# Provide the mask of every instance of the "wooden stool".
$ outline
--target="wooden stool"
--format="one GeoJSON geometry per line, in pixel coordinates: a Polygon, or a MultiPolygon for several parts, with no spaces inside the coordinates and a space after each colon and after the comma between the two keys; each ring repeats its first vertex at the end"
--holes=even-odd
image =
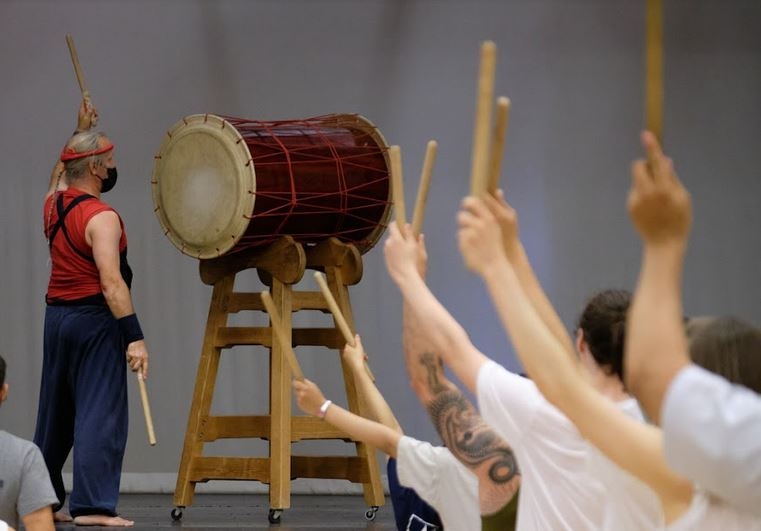
{"type": "MultiPolygon", "coordinates": [[[[292,328],[292,312],[306,310],[328,311],[327,303],[319,291],[293,291],[293,285],[300,281],[306,268],[324,271],[332,294],[353,330],[352,314],[347,285],[357,284],[362,276],[362,262],[359,250],[334,238],[306,248],[286,235],[264,249],[238,252],[228,256],[200,261],[200,273],[203,283],[214,286],[174,496],[175,509],[170,513],[175,522],[182,517],[182,509],[192,504],[196,483],[212,480],[256,480],[269,485],[269,522],[278,523],[283,510],[290,507],[290,480],[297,478],[345,479],[363,484],[364,498],[370,508],[364,516],[374,520],[376,510],[385,500],[374,449],[355,440],[357,456],[291,456],[291,442],[312,439],[331,439],[352,440],[347,434],[314,417],[291,415],[291,375],[283,350],[273,338],[272,327],[227,327],[228,314],[249,310],[265,311],[260,293],[233,292],[236,273],[255,267],[261,280],[268,286],[286,331],[291,334],[293,346],[310,345],[341,349],[345,342],[337,328],[292,328]],[[209,415],[222,350],[239,345],[262,345],[270,350],[270,415],[233,416],[209,415]],[[269,457],[223,457],[203,456],[203,444],[225,438],[261,438],[269,441],[269,457]]],[[[359,415],[366,416],[352,373],[341,360],[349,410],[359,415]]]]}

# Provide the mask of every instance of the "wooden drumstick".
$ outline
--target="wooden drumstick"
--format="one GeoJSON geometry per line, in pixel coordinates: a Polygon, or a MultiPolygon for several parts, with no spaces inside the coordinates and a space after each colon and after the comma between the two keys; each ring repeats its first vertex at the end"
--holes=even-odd
{"type": "MultiPolygon", "coordinates": [[[[352,347],[356,346],[354,335],[334,297],[327,284],[324,274],[316,270],[314,277],[318,284],[337,325],[343,336],[346,343],[352,347]]],[[[376,380],[365,360],[365,369],[369,377],[374,381],[376,380]]]]}
{"type": "Polygon", "coordinates": [[[646,110],[645,122],[647,130],[651,131],[660,142],[662,138],[662,120],[664,91],[663,80],[663,9],[662,0],[646,0],[646,100],[645,104],[646,110]]]}
{"type": "Polygon", "coordinates": [[[490,128],[496,66],[496,44],[491,41],[485,41],[481,47],[481,54],[478,85],[472,153],[471,178],[471,186],[470,193],[474,196],[479,196],[485,193],[487,188],[487,175],[489,163],[489,146],[490,128]]]}
{"type": "Polygon", "coordinates": [[[392,194],[395,213],[395,217],[399,230],[403,232],[403,228],[406,223],[406,216],[404,194],[402,168],[400,147],[397,145],[389,146],[389,154],[391,166],[392,188],[392,194]]]}
{"type": "Polygon", "coordinates": [[[75,72],[83,99],[90,103],[90,95],[85,85],[84,78],[78,56],[73,39],[70,34],[66,34],[66,40],[75,72]]]}
{"type": "MultiPolygon", "coordinates": [[[[83,99],[89,111],[91,104],[90,94],[87,89],[84,81],[84,77],[76,49],[73,39],[70,34],[66,34],[66,40],[77,79],[83,99]]],[[[94,116],[92,120],[92,124],[94,127],[97,123],[97,116],[94,116]]]]}
{"type": "Polygon", "coordinates": [[[291,371],[295,379],[300,380],[304,379],[303,373],[293,350],[292,345],[284,329],[277,310],[269,292],[267,291],[261,291],[261,297],[266,309],[269,314],[273,330],[285,353],[286,359],[291,369],[291,371]]]}
{"type": "Polygon", "coordinates": [[[499,185],[502,160],[509,117],[510,103],[509,98],[502,96],[497,99],[497,107],[494,131],[489,160],[489,173],[487,191],[491,193],[495,192],[499,185]]]}
{"type": "Polygon", "coordinates": [[[150,406],[147,393],[145,381],[138,372],[137,376],[141,400],[148,436],[149,444],[153,447],[157,442],[154,429],[150,406]]]}
{"type": "Polygon", "coordinates": [[[430,140],[427,145],[416,201],[413,215],[412,228],[413,234],[417,235],[420,234],[423,222],[425,210],[432,172],[436,156],[438,143],[434,140],[430,140]]]}

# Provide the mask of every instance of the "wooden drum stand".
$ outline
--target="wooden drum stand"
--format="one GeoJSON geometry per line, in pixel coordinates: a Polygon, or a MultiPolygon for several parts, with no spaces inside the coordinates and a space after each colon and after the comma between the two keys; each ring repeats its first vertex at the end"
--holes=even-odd
{"type": "MultiPolygon", "coordinates": [[[[254,480],[269,484],[269,522],[278,523],[283,510],[290,507],[290,480],[297,478],[345,479],[363,484],[364,498],[369,508],[364,517],[374,519],[375,513],[385,500],[374,449],[355,440],[357,456],[292,456],[290,443],[311,439],[339,439],[349,442],[353,441],[347,434],[314,417],[291,415],[291,372],[283,347],[275,340],[271,321],[269,327],[232,327],[227,325],[228,314],[249,310],[266,311],[260,293],[233,292],[236,273],[256,267],[260,278],[268,287],[284,328],[290,336],[293,346],[310,345],[341,349],[345,341],[338,328],[292,328],[292,311],[315,310],[327,313],[330,308],[320,291],[293,291],[293,285],[300,281],[307,268],[325,272],[330,290],[352,329],[352,314],[347,286],[359,283],[363,271],[361,255],[356,247],[332,238],[314,246],[304,246],[286,235],[264,249],[251,249],[200,262],[200,273],[203,283],[214,286],[173,501],[172,520],[180,520],[184,508],[192,504],[196,483],[212,480],[254,480]],[[270,351],[270,394],[269,415],[233,416],[209,415],[222,350],[239,345],[262,345],[270,351]],[[204,444],[224,438],[259,438],[269,441],[269,457],[218,457],[202,455],[204,444]]],[[[367,416],[357,391],[352,372],[341,360],[349,410],[359,415],[367,416]]]]}

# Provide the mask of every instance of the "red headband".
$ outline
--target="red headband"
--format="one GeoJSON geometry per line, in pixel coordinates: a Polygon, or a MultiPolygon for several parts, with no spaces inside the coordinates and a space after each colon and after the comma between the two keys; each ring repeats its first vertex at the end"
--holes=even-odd
{"type": "Polygon", "coordinates": [[[63,162],[67,162],[69,161],[102,154],[114,149],[114,145],[109,142],[105,147],[99,148],[95,150],[83,152],[77,152],[70,148],[64,148],[60,156],[60,160],[63,162]]]}

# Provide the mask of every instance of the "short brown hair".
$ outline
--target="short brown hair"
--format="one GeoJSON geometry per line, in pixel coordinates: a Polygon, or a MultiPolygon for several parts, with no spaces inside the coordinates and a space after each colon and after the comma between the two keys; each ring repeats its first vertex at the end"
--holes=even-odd
{"type": "Polygon", "coordinates": [[[730,382],[744,386],[757,393],[761,393],[761,330],[739,319],[728,316],[704,317],[690,318],[687,323],[687,333],[690,344],[690,355],[694,363],[725,378],[730,382]]]}

